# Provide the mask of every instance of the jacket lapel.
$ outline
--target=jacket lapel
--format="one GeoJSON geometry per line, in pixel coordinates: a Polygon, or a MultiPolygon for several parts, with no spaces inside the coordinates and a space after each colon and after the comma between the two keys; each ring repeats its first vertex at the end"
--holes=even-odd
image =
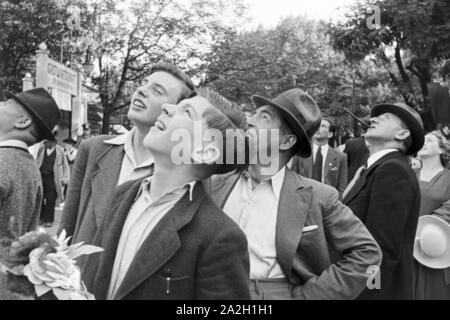
{"type": "Polygon", "coordinates": [[[310,203],[312,198],[312,187],[306,187],[302,181],[302,178],[287,169],[285,179],[281,192],[277,217],[276,236],[276,242],[277,258],[283,271],[289,279],[291,276],[292,265],[300,242],[303,228],[305,224],[306,218],[309,212],[310,203]]]}
{"type": "Polygon", "coordinates": [[[324,178],[326,179],[331,169],[336,166],[336,158],[337,156],[335,150],[331,147],[329,147],[328,150],[325,163],[324,172],[324,178]]]}
{"type": "Polygon", "coordinates": [[[363,174],[360,177],[352,189],[351,189],[343,200],[343,204],[347,204],[353,200],[363,188],[366,185],[367,181],[367,177],[381,164],[385,161],[390,159],[400,157],[398,156],[403,157],[403,155],[399,152],[391,152],[386,155],[382,157],[378,160],[363,174]]]}
{"type": "Polygon", "coordinates": [[[106,297],[116,253],[122,230],[130,209],[133,204],[140,187],[142,180],[130,182],[119,187],[114,194],[113,201],[108,211],[112,214],[106,215],[100,230],[102,238],[101,246],[104,250],[99,263],[94,282],[94,295],[100,299],[105,299],[106,297]]]}
{"type": "Polygon", "coordinates": [[[193,218],[205,196],[205,192],[201,183],[197,183],[194,190],[192,203],[189,198],[189,192],[187,192],[179,202],[168,212],[152,231],[146,239],[138,251],[125,277],[114,298],[118,300],[124,297],[142,283],[146,279],[152,275],[166,263],[177,251],[181,247],[178,231],[188,224],[193,218]]]}
{"type": "Polygon", "coordinates": [[[112,191],[117,183],[124,155],[124,149],[123,145],[116,146],[112,145],[106,149],[104,153],[100,155],[97,161],[98,170],[92,174],[92,197],[94,204],[94,212],[96,219],[97,226],[99,226],[103,218],[105,207],[108,204],[111,194],[110,192],[105,192],[105,186],[109,187],[113,186],[112,191]]]}

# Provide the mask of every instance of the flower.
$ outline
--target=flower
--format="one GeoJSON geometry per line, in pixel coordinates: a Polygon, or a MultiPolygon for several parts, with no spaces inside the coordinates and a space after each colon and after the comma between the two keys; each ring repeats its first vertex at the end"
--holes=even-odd
{"type": "Polygon", "coordinates": [[[41,229],[39,231],[31,232],[26,234],[13,243],[9,251],[9,261],[11,266],[6,266],[0,263],[0,272],[12,274],[19,277],[24,276],[34,287],[36,295],[40,297],[50,292],[60,300],[95,300],[94,296],[90,294],[81,279],[80,271],[76,264],[75,259],[80,256],[87,255],[103,251],[103,249],[92,245],[84,245],[82,242],[68,246],[70,238],[66,238],[66,232],[62,231],[58,237],[51,237],[45,230],[41,229]]]}
{"type": "Polygon", "coordinates": [[[23,273],[33,285],[45,285],[51,288],[60,288],[68,290],[79,290],[81,287],[81,281],[80,270],[76,267],[75,262],[62,252],[51,253],[47,253],[45,249],[41,247],[31,251],[29,264],[25,266],[23,273]]]}

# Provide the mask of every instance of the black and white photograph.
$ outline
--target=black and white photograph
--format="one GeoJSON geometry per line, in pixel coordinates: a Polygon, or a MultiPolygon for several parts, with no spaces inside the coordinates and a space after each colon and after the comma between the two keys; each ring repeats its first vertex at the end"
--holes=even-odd
{"type": "Polygon", "coordinates": [[[0,0],[0,300],[137,300],[174,302],[159,312],[174,317],[265,316],[279,314],[279,306],[266,300],[450,300],[450,0],[0,0]]]}

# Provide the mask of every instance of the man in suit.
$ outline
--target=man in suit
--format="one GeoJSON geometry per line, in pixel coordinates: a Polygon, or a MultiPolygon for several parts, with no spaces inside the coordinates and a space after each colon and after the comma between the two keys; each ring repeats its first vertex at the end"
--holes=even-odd
{"type": "Polygon", "coordinates": [[[210,188],[213,199],[245,232],[249,244],[251,291],[253,299],[351,299],[357,297],[364,288],[369,277],[368,268],[379,265],[381,258],[380,250],[373,238],[358,218],[338,200],[339,196],[335,189],[319,182],[301,176],[287,168],[288,161],[295,155],[308,158],[311,154],[310,139],[319,126],[321,118],[320,110],[312,98],[305,92],[299,89],[292,89],[281,94],[272,101],[258,96],[252,98],[257,110],[255,115],[249,119],[249,136],[250,165],[248,169],[213,177],[210,188]],[[337,263],[332,263],[329,251],[330,247],[343,255],[337,263]],[[269,163],[259,161],[271,150],[269,163]],[[269,166],[277,164],[274,172],[269,172],[269,166]],[[264,139],[268,132],[272,136],[268,139],[264,139]]]}
{"type": "Polygon", "coordinates": [[[350,139],[343,145],[343,152],[347,155],[348,171],[348,180],[346,181],[351,181],[354,177],[357,171],[361,166],[365,165],[370,155],[370,152],[367,146],[364,136],[350,139]]]}
{"type": "Polygon", "coordinates": [[[329,145],[329,140],[334,136],[334,127],[332,121],[328,119],[322,119],[319,128],[313,137],[313,143],[312,156],[306,158],[294,157],[291,169],[296,172],[305,177],[313,179],[331,186],[337,189],[341,198],[342,194],[347,186],[347,156],[343,153],[329,145]]]}
{"type": "Polygon", "coordinates": [[[0,236],[0,245],[14,240],[27,232],[35,230],[39,220],[43,193],[40,172],[32,156],[28,151],[28,147],[41,141],[53,137],[52,130],[62,116],[56,103],[49,93],[44,88],[37,88],[14,95],[8,92],[0,92],[6,99],[0,102],[0,236]]]}
{"type": "Polygon", "coordinates": [[[123,183],[150,175],[153,170],[153,157],[150,151],[143,145],[144,138],[161,113],[161,105],[165,103],[176,103],[189,96],[194,87],[190,79],[179,69],[175,66],[167,63],[160,63],[153,66],[151,73],[133,95],[128,117],[135,124],[135,128],[128,133],[120,136],[101,136],[92,138],[85,141],[80,145],[75,163],[72,170],[72,175],[68,190],[59,232],[65,228],[68,235],[72,235],[74,242],[91,242],[98,227],[101,223],[105,209],[110,203],[115,188],[123,183]]]}
{"type": "MultiPolygon", "coordinates": [[[[249,264],[246,238],[238,226],[217,207],[206,193],[201,181],[218,172],[225,172],[241,167],[235,163],[228,163],[225,153],[227,142],[235,139],[215,139],[211,141],[206,138],[207,131],[213,129],[221,135],[227,137],[229,129],[243,129],[235,131],[244,141],[245,116],[239,109],[214,91],[200,89],[197,96],[185,100],[176,105],[163,104],[163,112],[145,138],[144,143],[154,155],[155,169],[152,177],[126,183],[118,188],[94,242],[105,249],[102,254],[89,257],[83,274],[87,287],[98,299],[169,300],[216,299],[249,299],[249,264]],[[172,138],[180,133],[188,140],[177,141],[172,138]],[[183,161],[175,159],[173,150],[179,151],[183,161]]],[[[239,146],[234,145],[234,154],[238,153],[239,146]]]]}
{"type": "Polygon", "coordinates": [[[68,184],[70,177],[70,170],[67,158],[63,148],[57,145],[56,139],[46,139],[38,152],[36,162],[40,170],[43,186],[43,195],[44,193],[40,221],[47,228],[52,227],[54,219],[56,200],[64,201],[64,187],[68,184]]]}
{"type": "Polygon", "coordinates": [[[360,168],[344,194],[343,202],[350,207],[366,226],[382,249],[383,257],[379,277],[381,288],[371,291],[367,290],[362,293],[361,299],[414,299],[413,276],[413,250],[420,206],[420,191],[418,181],[408,162],[407,156],[415,153],[422,148],[424,141],[423,125],[419,114],[410,107],[401,103],[396,104],[385,104],[374,106],[371,110],[370,126],[367,131],[365,137],[371,153],[366,165],[360,168]]]}

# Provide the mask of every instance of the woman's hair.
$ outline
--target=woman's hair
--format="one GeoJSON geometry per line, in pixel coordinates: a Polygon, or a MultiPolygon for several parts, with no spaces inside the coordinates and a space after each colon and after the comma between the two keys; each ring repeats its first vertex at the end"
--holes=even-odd
{"type": "Polygon", "coordinates": [[[441,148],[443,152],[440,156],[441,164],[445,167],[449,166],[450,158],[450,143],[439,130],[438,130],[428,133],[434,136],[438,139],[438,144],[440,148],[441,148]]]}

